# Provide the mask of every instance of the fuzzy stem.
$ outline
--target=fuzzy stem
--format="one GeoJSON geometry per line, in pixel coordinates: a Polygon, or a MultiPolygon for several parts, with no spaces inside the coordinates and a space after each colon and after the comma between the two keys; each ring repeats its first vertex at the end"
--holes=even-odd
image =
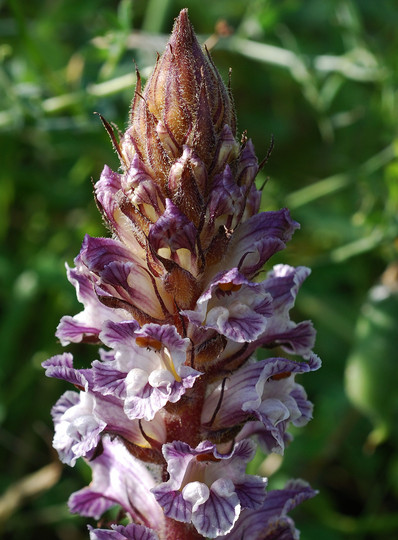
{"type": "Polygon", "coordinates": [[[167,517],[164,529],[164,534],[159,538],[166,540],[203,540],[204,537],[198,533],[194,527],[190,524],[176,521],[167,517]]]}

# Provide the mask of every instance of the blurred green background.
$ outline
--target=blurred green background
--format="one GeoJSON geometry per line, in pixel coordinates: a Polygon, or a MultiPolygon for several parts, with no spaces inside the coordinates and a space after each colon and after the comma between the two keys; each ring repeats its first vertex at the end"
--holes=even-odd
{"type": "MultiPolygon", "coordinates": [[[[398,4],[388,0],[184,0],[81,0],[0,0],[0,232],[2,243],[0,258],[1,307],[0,374],[0,537],[7,539],[42,539],[77,540],[88,538],[85,520],[69,515],[65,502],[70,494],[89,482],[88,470],[81,464],[72,469],[60,466],[51,448],[52,426],[49,410],[68,385],[45,378],[40,362],[62,351],[53,334],[61,316],[81,310],[65,277],[64,262],[71,264],[85,234],[105,234],[93,200],[91,179],[97,180],[105,163],[117,170],[118,160],[94,110],[124,129],[134,86],[134,61],[145,77],[165,43],[179,9],[188,7],[191,20],[202,41],[206,40],[225,81],[232,66],[232,87],[238,114],[238,128],[252,137],[260,159],[266,154],[272,133],[276,144],[269,163],[259,178],[259,185],[269,176],[263,196],[264,210],[288,206],[302,228],[277,260],[314,269],[299,295],[294,319],[312,318],[318,331],[316,350],[324,362],[322,370],[302,378],[315,407],[314,420],[298,432],[283,461],[256,459],[264,472],[273,472],[270,483],[278,488],[289,476],[308,479],[321,494],[293,513],[304,540],[370,540],[398,538],[397,367],[398,307],[396,274],[398,218],[398,90],[398,4]],[[383,286],[370,291],[388,267],[383,286]]],[[[77,358],[91,360],[96,350],[77,345],[70,348],[77,358]]]]}

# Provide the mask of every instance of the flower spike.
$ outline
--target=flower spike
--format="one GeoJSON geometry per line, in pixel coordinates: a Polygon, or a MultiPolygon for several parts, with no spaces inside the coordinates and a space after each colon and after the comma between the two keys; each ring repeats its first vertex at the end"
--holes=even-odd
{"type": "Polygon", "coordinates": [[[225,86],[207,50],[201,50],[185,9],[180,12],[163,55],[159,57],[144,89],[138,72],[128,129],[118,139],[111,124],[99,115],[121,162],[119,173],[105,166],[95,189],[95,201],[113,237],[99,238],[85,237],[74,268],[67,267],[67,276],[84,308],[78,315],[62,317],[56,334],[63,345],[82,342],[99,344],[98,358],[80,370],[74,367],[72,353],[59,354],[43,363],[47,376],[68,381],[79,391],[66,391],[51,410],[56,430],[53,443],[62,461],[72,466],[82,457],[92,469],[93,479],[89,486],[70,495],[69,510],[99,520],[112,505],[120,508],[119,518],[107,529],[104,520],[89,528],[90,540],[197,540],[204,537],[240,540],[296,538],[297,531],[287,511],[316,493],[302,481],[290,481],[284,490],[266,491],[267,479],[245,472],[259,445],[264,453],[283,453],[292,438],[288,428],[304,426],[312,417],[312,405],[296,376],[318,369],[321,363],[312,350],[316,333],[309,321],[296,323],[289,317],[300,287],[310,272],[306,267],[269,266],[272,255],[285,248],[298,226],[287,209],[260,213],[261,190],[255,187],[255,177],[270,155],[259,166],[252,143],[245,133],[237,139],[235,110],[230,89],[225,86]],[[279,347],[278,354],[257,361],[254,354],[258,347],[269,349],[279,347]],[[268,267],[265,279],[256,279],[265,263],[268,267]],[[281,350],[287,351],[292,357],[280,357],[281,350]]]}

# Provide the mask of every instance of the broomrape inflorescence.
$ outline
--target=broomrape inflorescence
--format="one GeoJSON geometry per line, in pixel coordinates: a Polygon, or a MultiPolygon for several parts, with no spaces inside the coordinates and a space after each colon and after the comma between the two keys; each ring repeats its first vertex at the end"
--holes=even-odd
{"type": "Polygon", "coordinates": [[[69,352],[43,362],[48,376],[67,380],[81,391],[67,391],[51,410],[55,425],[54,445],[62,461],[73,466],[78,458],[84,458],[93,470],[92,484],[69,497],[70,511],[98,519],[113,505],[121,506],[120,522],[107,529],[89,527],[91,540],[175,540],[222,537],[228,540],[290,539],[298,534],[286,512],[315,493],[304,481],[290,481],[283,490],[266,492],[266,479],[244,473],[258,443],[265,452],[283,452],[289,438],[288,425],[303,426],[311,418],[312,407],[302,386],[295,382],[295,374],[318,369],[320,361],[312,352],[315,333],[310,321],[294,323],[289,314],[300,286],[310,271],[306,267],[274,266],[263,281],[253,281],[273,254],[283,249],[297,227],[287,209],[259,213],[260,193],[254,183],[259,167],[250,139],[237,143],[235,111],[229,88],[225,86],[207,51],[201,50],[185,10],[177,18],[168,44],[143,91],[139,75],[131,110],[129,127],[119,142],[109,124],[103,120],[122,163],[120,174],[106,166],[95,188],[96,202],[113,236],[109,239],[86,236],[74,267],[66,270],[84,310],[76,316],[63,316],[56,333],[62,344],[85,342],[100,344],[99,357],[88,369],[75,369],[69,352]],[[253,355],[258,347],[271,349],[278,346],[301,360],[270,357],[257,362],[253,355]]]}

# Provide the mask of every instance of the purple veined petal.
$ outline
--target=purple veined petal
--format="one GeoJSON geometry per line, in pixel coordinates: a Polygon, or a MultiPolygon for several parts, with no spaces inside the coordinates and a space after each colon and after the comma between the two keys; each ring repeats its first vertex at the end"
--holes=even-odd
{"type": "MultiPolygon", "coordinates": [[[[105,297],[114,297],[154,318],[164,319],[164,307],[155,291],[153,279],[146,267],[146,262],[127,249],[121,242],[108,238],[93,238],[86,235],[81,252],[76,261],[90,271],[97,295],[105,297]]],[[[163,303],[167,301],[171,305],[171,299],[163,297],[163,303]]]]}
{"type": "Polygon", "coordinates": [[[86,372],[89,377],[89,370],[77,370],[73,368],[73,357],[71,353],[63,353],[63,354],[54,356],[42,363],[42,367],[46,369],[46,376],[63,380],[80,387],[87,389],[88,387],[88,381],[85,375],[86,372]]]}
{"type": "MultiPolygon", "coordinates": [[[[98,205],[102,213],[116,235],[131,252],[143,259],[145,258],[145,252],[141,244],[143,240],[141,231],[138,231],[128,214],[124,209],[127,201],[127,206],[132,203],[139,204],[140,199],[139,195],[149,191],[149,187],[148,183],[144,186],[144,180],[141,176],[142,184],[132,192],[131,180],[130,176],[135,167],[131,168],[124,174],[120,175],[112,171],[106,164],[100,179],[95,185],[95,194],[98,205]]],[[[159,216],[154,215],[149,217],[157,218],[159,216]]],[[[153,204],[158,201],[154,197],[153,204]]]]}
{"type": "MultiPolygon", "coordinates": [[[[213,483],[209,491],[208,497],[203,498],[197,497],[197,490],[189,490],[191,485],[184,487],[184,498],[194,501],[199,499],[200,503],[192,514],[192,522],[199,533],[208,538],[216,538],[225,533],[231,530],[239,516],[241,509],[238,496],[235,491],[235,487],[229,479],[222,479],[220,478],[213,483]]],[[[200,484],[198,481],[192,484],[200,484]]]]}
{"type": "Polygon", "coordinates": [[[94,406],[94,400],[93,396],[85,392],[79,393],[68,391],[58,400],[52,411],[55,427],[55,433],[53,441],[53,446],[58,452],[61,461],[70,465],[74,466],[78,458],[89,455],[98,445],[100,440],[100,436],[106,427],[106,422],[95,416],[93,412],[94,406]]]}
{"type": "Polygon", "coordinates": [[[94,361],[92,365],[92,370],[94,378],[94,391],[98,392],[105,396],[110,395],[120,399],[124,399],[126,394],[125,383],[126,373],[117,369],[114,367],[116,363],[114,359],[110,361],[94,361]]]}
{"type": "Polygon", "coordinates": [[[140,265],[130,261],[121,261],[115,260],[110,262],[99,272],[100,281],[96,286],[96,292],[101,296],[109,295],[120,299],[136,307],[145,312],[154,316],[164,317],[161,306],[153,288],[153,283],[145,268],[140,265]]]}
{"type": "Polygon", "coordinates": [[[164,443],[166,439],[166,429],[164,421],[160,414],[155,414],[151,421],[147,421],[143,418],[140,422],[136,419],[130,419],[125,411],[124,402],[110,395],[106,396],[95,394],[94,412],[95,416],[106,423],[106,432],[119,435],[128,441],[142,448],[150,448],[151,446],[147,439],[143,435],[143,431],[148,438],[156,441],[160,444],[164,443]]]}
{"type": "Polygon", "coordinates": [[[100,348],[98,350],[100,360],[103,362],[107,362],[110,363],[114,361],[115,359],[115,351],[106,349],[100,348]]]}
{"type": "Polygon", "coordinates": [[[105,357],[98,361],[94,361],[92,365],[94,377],[94,390],[104,395],[113,395],[123,400],[126,396],[125,381],[128,371],[128,366],[122,365],[117,361],[120,356],[120,351],[124,349],[128,351],[134,350],[135,346],[135,333],[141,326],[134,320],[117,323],[110,322],[104,324],[99,337],[104,344],[110,347],[113,347],[112,354],[109,359],[105,357]]]}
{"type": "Polygon", "coordinates": [[[273,303],[274,311],[279,312],[288,312],[294,305],[297,294],[301,285],[311,272],[309,268],[301,266],[297,267],[292,267],[288,265],[279,264],[274,267],[272,271],[268,273],[267,278],[264,283],[266,283],[266,289],[271,295],[273,299],[273,303]]]}
{"type": "Polygon", "coordinates": [[[118,173],[112,171],[108,165],[104,165],[100,180],[96,182],[95,189],[96,197],[110,222],[111,221],[114,213],[118,206],[115,200],[116,195],[121,188],[121,180],[122,176],[118,173]]]}
{"type": "Polygon", "coordinates": [[[127,514],[134,518],[144,519],[147,526],[156,529],[163,523],[163,513],[150,490],[155,484],[154,479],[147,469],[127,451],[123,443],[116,438],[103,437],[102,441],[103,449],[101,454],[90,462],[93,473],[93,479],[89,486],[73,494],[68,502],[71,512],[98,519],[107,509],[116,504],[121,506],[127,514]]]}
{"type": "Polygon", "coordinates": [[[55,434],[53,444],[59,454],[62,461],[73,466],[79,457],[89,457],[96,449],[100,442],[100,436],[105,433],[109,433],[121,436],[128,441],[142,448],[151,448],[150,444],[143,434],[162,445],[166,438],[166,431],[163,418],[156,414],[151,422],[134,420],[128,418],[123,409],[123,403],[112,396],[104,396],[88,392],[79,393],[68,391],[60,399],[53,408],[52,413],[55,426],[55,434]]]}
{"type": "Polygon", "coordinates": [[[311,321],[303,321],[297,324],[290,321],[284,325],[278,325],[278,319],[274,321],[271,320],[269,326],[265,332],[251,345],[250,350],[254,350],[260,346],[270,347],[281,346],[284,350],[290,354],[295,354],[300,356],[305,359],[309,359],[313,353],[312,352],[315,342],[316,332],[311,321]]]}
{"type": "Polygon", "coordinates": [[[66,263],[67,275],[69,280],[76,289],[77,297],[80,303],[84,305],[84,310],[75,316],[64,316],[61,320],[57,328],[56,335],[60,340],[62,345],[66,345],[72,342],[76,343],[80,342],[84,339],[98,339],[98,335],[105,320],[111,320],[116,321],[130,318],[129,314],[123,310],[116,311],[105,306],[99,301],[92,282],[82,269],[77,268],[71,269],[66,263]]]}
{"type": "Polygon", "coordinates": [[[233,341],[240,342],[250,342],[256,340],[267,328],[268,320],[272,315],[272,298],[266,290],[263,283],[250,282],[235,268],[227,272],[217,275],[198,300],[195,310],[186,310],[181,313],[187,316],[191,323],[206,329],[213,329],[233,341]]]}
{"type": "Polygon", "coordinates": [[[264,540],[300,540],[299,531],[295,527],[293,520],[290,518],[284,516],[274,520],[270,520],[269,525],[269,529],[261,539],[264,540]]]}
{"type": "Polygon", "coordinates": [[[290,316],[289,312],[293,306],[300,286],[309,274],[309,269],[302,267],[294,268],[287,265],[278,265],[268,274],[268,278],[262,282],[264,289],[272,298],[272,303],[273,315],[269,318],[267,326],[265,330],[254,342],[249,345],[248,354],[253,353],[259,346],[269,347],[281,346],[289,353],[299,355],[306,359],[311,357],[316,334],[311,321],[304,321],[297,324],[290,320],[290,316]]]}
{"type": "Polygon", "coordinates": [[[142,418],[149,421],[154,418],[155,414],[169,401],[169,396],[171,392],[170,385],[165,386],[164,391],[153,387],[145,381],[148,381],[146,374],[139,370],[132,370],[126,382],[127,394],[125,401],[124,408],[126,414],[130,419],[142,418]]]}
{"type": "Polygon", "coordinates": [[[299,536],[292,520],[287,517],[287,513],[303,502],[315,496],[318,493],[310,487],[306,482],[299,480],[294,480],[288,482],[283,490],[279,490],[269,491],[261,508],[255,510],[251,509],[247,509],[243,510],[233,530],[228,534],[222,537],[226,540],[297,540],[299,536]]]}
{"type": "Polygon", "coordinates": [[[89,525],[88,527],[90,534],[90,540],[160,540],[156,532],[142,525],[131,523],[126,526],[120,525],[111,525],[112,529],[95,529],[89,525]]]}
{"type": "MultiPolygon", "coordinates": [[[[222,402],[210,428],[212,432],[234,426],[250,419],[257,418],[264,426],[266,432],[260,432],[259,436],[266,450],[282,453],[284,448],[286,426],[290,422],[296,425],[304,425],[310,418],[312,406],[308,401],[304,389],[294,381],[294,374],[307,372],[319,368],[319,360],[314,354],[309,362],[297,362],[281,358],[270,358],[257,362],[247,364],[230,376],[225,383],[222,402]]],[[[221,384],[206,399],[202,413],[202,422],[205,427],[215,411],[220,399],[221,384]]],[[[250,427],[242,432],[242,437],[250,436],[250,427]]]]}
{"type": "Polygon", "coordinates": [[[224,219],[226,225],[230,228],[235,225],[232,218],[242,213],[244,202],[245,204],[245,194],[246,188],[236,184],[236,180],[233,175],[230,167],[227,164],[222,171],[215,176],[209,202],[207,207],[208,217],[207,221],[214,227],[214,224],[220,225],[224,223],[215,220],[222,216],[229,217],[229,219],[224,219]]]}
{"type": "Polygon", "coordinates": [[[233,261],[233,263],[237,263],[241,272],[248,277],[254,276],[262,269],[264,265],[272,256],[286,247],[284,242],[280,238],[274,237],[262,237],[250,246],[243,254],[239,261],[233,261]]]}
{"type": "Polygon", "coordinates": [[[115,349],[122,347],[129,348],[135,345],[136,332],[140,329],[140,325],[134,320],[124,321],[114,324],[113,322],[105,323],[100,336],[102,342],[106,345],[115,349]]]}
{"type": "Polygon", "coordinates": [[[246,143],[241,152],[239,158],[236,175],[238,184],[241,185],[249,186],[253,183],[258,172],[258,162],[257,157],[255,153],[254,147],[251,138],[246,143]]]}
{"type": "Polygon", "coordinates": [[[207,328],[212,328],[232,341],[243,343],[253,341],[257,336],[263,332],[266,326],[266,322],[265,317],[257,313],[244,303],[236,302],[228,308],[221,306],[213,307],[209,312],[204,325],[207,328]]]}
{"type": "Polygon", "coordinates": [[[97,362],[93,364],[96,385],[95,389],[105,395],[115,392],[124,402],[124,409],[127,416],[132,419],[138,418],[153,419],[155,415],[168,401],[173,402],[178,401],[188,388],[192,387],[196,379],[201,373],[186,365],[187,350],[190,345],[190,339],[180,337],[174,326],[168,325],[147,324],[140,328],[132,322],[106,323],[100,337],[105,344],[114,348],[115,354],[115,360],[104,364],[97,362]]]}
{"type": "Polygon", "coordinates": [[[197,231],[194,225],[174,204],[170,199],[166,199],[166,209],[162,216],[150,228],[149,237],[149,241],[154,250],[163,257],[170,258],[189,271],[194,270],[196,258],[196,247],[197,231]],[[188,260],[180,257],[179,250],[186,250],[191,254],[188,260]]]}
{"type": "Polygon", "coordinates": [[[221,172],[215,175],[207,209],[208,215],[207,224],[207,228],[216,229],[222,224],[231,229],[235,229],[241,220],[247,220],[258,211],[261,197],[261,193],[257,190],[253,184],[258,167],[257,159],[255,155],[252,143],[248,141],[239,157],[237,169],[233,176],[229,166],[224,163],[222,167],[217,167],[221,172]],[[224,215],[224,220],[216,219],[224,215]]]}
{"type": "Polygon", "coordinates": [[[60,454],[61,460],[73,466],[77,458],[87,456],[96,449],[100,441],[100,435],[106,432],[120,435],[130,442],[144,448],[150,448],[150,445],[141,430],[149,437],[161,444],[165,441],[166,433],[163,419],[155,413],[152,417],[150,422],[142,421],[140,426],[138,420],[131,420],[126,414],[123,408],[124,404],[115,394],[110,392],[109,395],[100,394],[94,391],[95,383],[95,369],[83,371],[87,374],[88,379],[79,379],[80,372],[72,368],[72,356],[67,353],[48,360],[44,364],[51,376],[63,378],[74,384],[78,383],[87,390],[78,394],[74,392],[68,392],[57,402],[52,411],[55,427],[54,446],[60,454]],[[61,365],[64,356],[67,367],[61,365]]]}
{"type": "Polygon", "coordinates": [[[173,490],[163,489],[161,486],[154,491],[153,492],[158,503],[162,508],[165,515],[166,516],[177,521],[188,523],[192,521],[192,505],[190,501],[184,499],[182,492],[179,490],[173,490]]]}
{"type": "Polygon", "coordinates": [[[237,237],[233,240],[239,243],[249,243],[261,239],[263,236],[280,238],[285,243],[289,241],[295,231],[299,228],[299,224],[291,218],[289,210],[285,208],[277,211],[263,212],[254,216],[242,225],[237,232],[237,237]]]}
{"type": "Polygon", "coordinates": [[[224,267],[238,267],[241,272],[248,277],[253,276],[264,264],[271,256],[285,247],[286,242],[290,240],[295,230],[299,228],[299,224],[291,219],[289,211],[286,208],[278,211],[263,212],[253,216],[239,226],[234,233],[230,242],[226,256],[222,263],[224,267]]]}
{"type": "Polygon", "coordinates": [[[67,410],[79,403],[80,399],[79,393],[70,390],[65,392],[58,400],[51,410],[51,415],[54,423],[59,423],[62,417],[67,410]]]}
{"type": "Polygon", "coordinates": [[[122,181],[126,175],[121,175],[113,171],[105,164],[99,181],[95,185],[95,194],[98,205],[108,223],[121,241],[133,252],[143,254],[143,250],[133,233],[133,230],[126,217],[122,212],[120,206],[120,200],[123,195],[122,188],[122,181]]]}
{"type": "Polygon", "coordinates": [[[312,418],[313,408],[313,404],[308,400],[307,395],[303,387],[299,385],[295,385],[297,386],[292,390],[291,395],[295,401],[300,412],[300,413],[296,419],[291,422],[297,427],[301,427],[307,424],[312,418]]]}
{"type": "Polygon", "coordinates": [[[122,177],[122,186],[124,191],[128,198],[136,207],[140,208],[149,219],[155,222],[164,210],[164,199],[159,188],[140,158],[137,153],[135,153],[129,168],[122,177]]]}
{"type": "MultiPolygon", "coordinates": [[[[255,445],[252,440],[246,439],[247,440],[242,440],[235,444],[228,453],[220,452],[217,447],[207,441],[204,449],[210,448],[216,458],[224,460],[224,465],[224,467],[230,466],[232,470],[230,471],[229,476],[234,476],[239,477],[245,474],[246,464],[253,459],[256,451],[255,445]],[[225,460],[229,459],[229,462],[225,461],[225,460]]],[[[199,444],[197,448],[202,448],[199,444]]]]}
{"type": "Polygon", "coordinates": [[[269,422],[264,423],[261,421],[250,421],[245,424],[235,439],[238,442],[248,437],[256,441],[265,454],[276,453],[282,456],[284,448],[288,446],[293,439],[293,437],[290,433],[286,431],[287,427],[287,422],[283,421],[274,426],[269,422]]]}
{"type": "Polygon", "coordinates": [[[78,321],[79,316],[63,316],[61,319],[56,331],[56,338],[57,336],[63,346],[67,345],[70,343],[78,343],[82,341],[87,337],[96,339],[100,331],[100,326],[97,322],[96,326],[86,324],[78,321]]]}
{"type": "Polygon", "coordinates": [[[262,192],[256,188],[255,183],[251,187],[247,196],[245,208],[242,216],[241,223],[246,221],[259,212],[261,201],[262,192]]]}
{"type": "MultiPolygon", "coordinates": [[[[132,419],[141,418],[148,420],[152,420],[158,411],[164,407],[167,402],[175,403],[180,399],[185,392],[187,388],[192,388],[196,378],[201,375],[198,371],[194,375],[187,373],[180,381],[176,381],[169,371],[163,370],[154,371],[148,376],[143,370],[133,369],[128,374],[125,381],[126,395],[124,402],[124,409],[127,416],[132,419]]],[[[183,369],[192,370],[188,366],[183,369]]]]}
{"type": "Polygon", "coordinates": [[[268,480],[264,478],[246,475],[245,481],[240,484],[235,484],[235,490],[242,508],[257,508],[263,504],[264,498],[265,487],[267,486],[268,480]]]}
{"type": "Polygon", "coordinates": [[[80,253],[76,259],[75,262],[82,264],[90,271],[96,274],[100,274],[108,265],[115,261],[126,262],[132,262],[134,255],[120,241],[110,238],[98,238],[92,237],[87,234],[86,233],[80,253]]]}
{"type": "Polygon", "coordinates": [[[180,521],[192,522],[200,534],[210,538],[215,538],[220,534],[224,534],[231,529],[238,516],[242,506],[247,504],[251,507],[258,506],[264,501],[266,480],[260,477],[245,474],[246,464],[252,458],[256,448],[252,441],[246,440],[236,444],[228,454],[222,454],[218,452],[216,446],[208,441],[203,441],[194,450],[187,444],[180,441],[174,441],[163,446],[163,453],[168,465],[169,480],[151,490],[167,516],[180,521]]]}

